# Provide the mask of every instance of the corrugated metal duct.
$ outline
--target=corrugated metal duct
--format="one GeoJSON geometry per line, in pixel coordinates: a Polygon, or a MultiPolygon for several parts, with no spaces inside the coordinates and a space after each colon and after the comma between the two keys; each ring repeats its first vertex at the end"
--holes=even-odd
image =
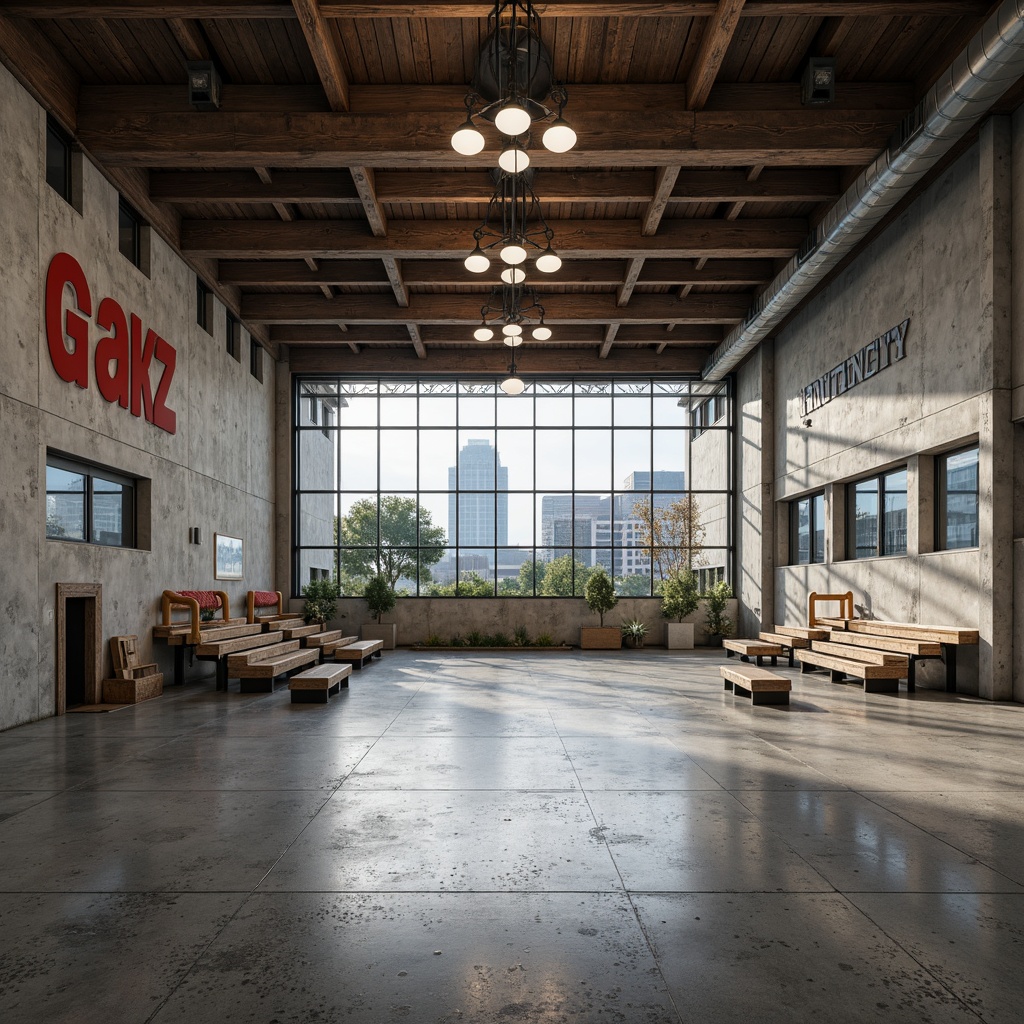
{"type": "Polygon", "coordinates": [[[705,380],[720,381],[810,294],[974,125],[1017,79],[1024,75],[1024,0],[1005,0],[909,116],[886,148],[837,202],[797,254],[759,297],[742,324],[733,329],[710,357],[701,374],[705,380]]]}

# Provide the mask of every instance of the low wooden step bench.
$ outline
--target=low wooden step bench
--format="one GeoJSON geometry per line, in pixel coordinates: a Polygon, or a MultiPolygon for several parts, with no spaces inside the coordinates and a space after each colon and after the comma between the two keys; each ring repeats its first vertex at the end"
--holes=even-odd
{"type": "Polygon", "coordinates": [[[777,665],[777,657],[784,653],[780,645],[759,640],[737,639],[724,639],[722,645],[726,652],[726,657],[730,658],[735,654],[739,654],[742,661],[747,662],[752,658],[756,659],[756,664],[759,668],[763,663],[763,658],[770,657],[773,666],[777,665]]]}
{"type": "Polygon", "coordinates": [[[327,703],[329,696],[338,693],[342,687],[348,688],[348,678],[352,672],[352,666],[348,664],[319,665],[297,673],[290,678],[291,703],[327,703]]]}
{"type": "Polygon", "coordinates": [[[876,665],[814,650],[796,652],[796,657],[800,661],[802,673],[814,668],[828,670],[832,682],[843,682],[847,676],[861,680],[866,693],[891,693],[899,691],[899,679],[906,676],[908,668],[898,666],[876,665]]]}
{"type": "Polygon", "coordinates": [[[225,692],[228,688],[228,656],[251,651],[268,646],[280,644],[284,637],[280,631],[271,633],[258,632],[262,628],[257,625],[251,625],[247,628],[256,632],[229,638],[209,641],[198,645],[195,650],[196,656],[201,660],[216,661],[216,690],[225,692]]]}
{"type": "Polygon", "coordinates": [[[908,659],[906,655],[873,649],[868,647],[851,645],[834,641],[812,641],[810,650],[817,652],[830,654],[874,665],[898,667],[906,671],[908,667],[908,659]]]}
{"type": "Polygon", "coordinates": [[[308,624],[303,623],[303,625],[298,627],[287,626],[282,628],[282,632],[284,633],[285,639],[297,639],[312,635],[320,631],[320,625],[317,623],[308,624]]]}
{"type": "Polygon", "coordinates": [[[301,649],[298,639],[264,647],[253,651],[228,656],[227,676],[240,679],[240,693],[273,692],[275,679],[296,669],[311,665],[319,659],[317,649],[301,649]]]}
{"type": "Polygon", "coordinates": [[[915,692],[916,664],[918,660],[941,659],[943,651],[941,643],[873,635],[844,629],[833,629],[831,636],[832,641],[849,647],[864,648],[878,652],[888,652],[905,655],[908,659],[907,674],[907,684],[908,692],[915,692]]]}
{"type": "Polygon", "coordinates": [[[724,688],[739,696],[749,696],[752,704],[788,704],[792,685],[790,680],[769,670],[751,665],[740,666],[734,665],[722,665],[719,670],[724,680],[724,688]]]}
{"type": "Polygon", "coordinates": [[[789,667],[794,667],[794,650],[808,648],[811,641],[801,637],[786,636],[776,633],[763,631],[758,634],[760,640],[777,645],[782,648],[783,653],[787,655],[789,667]]]}
{"type": "Polygon", "coordinates": [[[328,644],[341,640],[342,636],[342,630],[324,630],[312,634],[306,635],[303,639],[304,646],[309,647],[314,647],[322,649],[328,644]]]}
{"type": "Polygon", "coordinates": [[[808,641],[817,640],[827,640],[829,636],[829,630],[821,628],[797,627],[774,625],[773,632],[778,635],[801,639],[808,641]]]}
{"type": "Polygon", "coordinates": [[[337,639],[329,641],[321,645],[324,660],[333,656],[337,649],[349,646],[359,641],[358,636],[339,636],[337,639]]]}
{"type": "Polygon", "coordinates": [[[261,620],[261,624],[264,631],[273,631],[289,629],[289,630],[302,628],[306,625],[305,620],[300,616],[292,616],[281,618],[275,617],[261,620]]]}
{"type": "Polygon", "coordinates": [[[365,641],[357,640],[352,643],[337,647],[334,651],[334,660],[350,662],[361,670],[370,660],[374,656],[381,658],[383,649],[383,641],[379,640],[365,641]]]}

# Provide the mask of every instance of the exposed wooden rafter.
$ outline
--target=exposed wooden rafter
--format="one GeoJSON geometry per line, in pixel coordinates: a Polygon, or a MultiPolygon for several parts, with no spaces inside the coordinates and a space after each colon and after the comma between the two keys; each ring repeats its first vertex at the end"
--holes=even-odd
{"type": "Polygon", "coordinates": [[[350,104],[348,78],[335,45],[329,28],[320,10],[319,0],[292,0],[293,5],[331,109],[337,111],[347,111],[350,104]]]}
{"type": "Polygon", "coordinates": [[[690,110],[701,110],[706,103],[739,21],[746,0],[719,0],[717,7],[705,26],[696,58],[690,70],[686,85],[687,105],[690,110]]]}

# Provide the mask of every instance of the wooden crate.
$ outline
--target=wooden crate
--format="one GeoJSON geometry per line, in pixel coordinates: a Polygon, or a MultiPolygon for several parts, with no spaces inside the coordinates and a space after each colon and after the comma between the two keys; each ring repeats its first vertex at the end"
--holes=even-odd
{"type": "Polygon", "coordinates": [[[160,696],[163,689],[163,674],[158,672],[151,674],[129,679],[105,679],[102,683],[102,698],[104,703],[111,704],[134,704],[160,696]]]}

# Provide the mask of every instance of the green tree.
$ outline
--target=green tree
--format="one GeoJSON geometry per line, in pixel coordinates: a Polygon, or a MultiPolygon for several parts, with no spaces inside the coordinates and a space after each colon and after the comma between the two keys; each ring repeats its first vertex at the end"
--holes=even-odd
{"type": "Polygon", "coordinates": [[[567,554],[557,557],[545,565],[543,578],[538,585],[537,592],[538,596],[583,596],[587,581],[593,570],[567,554]]]}
{"type": "Polygon", "coordinates": [[[492,581],[484,578],[474,571],[464,571],[457,581],[446,584],[431,583],[428,592],[430,596],[494,597],[494,585],[492,581]]]}
{"type": "Polygon", "coordinates": [[[517,577],[503,579],[499,586],[499,593],[503,596],[534,596],[535,592],[540,593],[547,566],[544,562],[529,560],[521,563],[517,577]]]}
{"type": "Polygon", "coordinates": [[[382,575],[394,590],[400,578],[416,579],[423,586],[431,580],[430,567],[442,559],[446,540],[444,528],[433,524],[430,512],[413,499],[396,495],[381,495],[379,503],[373,499],[364,499],[353,504],[348,514],[339,520],[338,529],[341,550],[339,575],[346,585],[346,592],[352,593],[361,588],[370,577],[382,575]]]}
{"type": "Polygon", "coordinates": [[[702,524],[699,504],[692,494],[687,493],[664,507],[653,507],[650,499],[645,498],[633,503],[633,516],[638,522],[637,532],[638,546],[646,552],[651,562],[652,575],[656,581],[667,579],[674,571],[704,564],[707,559],[701,554],[706,531],[702,524]]]}
{"type": "Polygon", "coordinates": [[[643,574],[630,574],[628,575],[615,577],[615,589],[617,594],[624,597],[646,597],[651,596],[651,576],[643,574]]]}
{"type": "Polygon", "coordinates": [[[584,594],[588,607],[600,615],[600,623],[603,628],[603,617],[605,613],[615,606],[618,600],[614,590],[614,584],[602,566],[598,566],[590,574],[585,587],[584,594]]]}

